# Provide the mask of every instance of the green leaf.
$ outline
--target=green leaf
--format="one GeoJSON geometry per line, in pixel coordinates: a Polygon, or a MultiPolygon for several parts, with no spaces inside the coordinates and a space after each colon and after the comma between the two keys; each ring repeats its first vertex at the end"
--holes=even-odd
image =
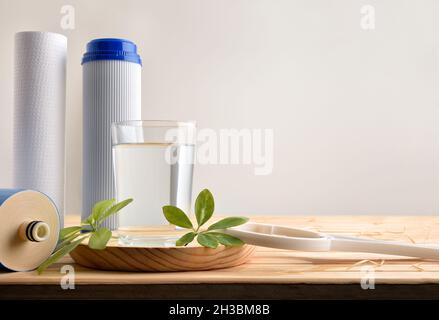
{"type": "Polygon", "coordinates": [[[214,236],[219,243],[224,245],[225,246],[240,246],[244,244],[244,242],[240,239],[236,237],[224,233],[214,232],[210,232],[206,234],[208,234],[214,236]]]}
{"type": "Polygon", "coordinates": [[[56,251],[62,247],[70,243],[82,235],[80,232],[81,231],[78,231],[71,234],[60,241],[57,245],[55,251],[56,251]]]}
{"type": "Polygon", "coordinates": [[[94,206],[92,210],[91,219],[91,223],[92,225],[96,222],[100,220],[101,218],[110,207],[114,204],[115,200],[116,199],[107,199],[109,200],[104,200],[97,202],[94,206]]]}
{"type": "Polygon", "coordinates": [[[105,219],[117,213],[122,209],[133,201],[133,200],[134,199],[131,198],[127,199],[115,204],[108,209],[106,211],[98,220],[97,222],[100,223],[105,219]]]}
{"type": "Polygon", "coordinates": [[[209,226],[208,230],[212,230],[225,229],[236,226],[241,225],[247,222],[249,219],[245,217],[229,217],[221,220],[209,226]]]}
{"type": "Polygon", "coordinates": [[[176,241],[176,246],[185,246],[194,240],[194,239],[197,234],[193,232],[188,232],[190,233],[187,233],[181,237],[176,241]]]}
{"type": "Polygon", "coordinates": [[[85,220],[81,222],[81,226],[77,226],[65,228],[60,231],[59,242],[54,253],[36,269],[40,275],[47,267],[72,251],[86,238],[90,238],[89,243],[89,247],[97,250],[104,249],[112,236],[112,234],[110,230],[106,228],[97,229],[100,222],[106,218],[116,213],[133,201],[133,199],[127,199],[116,204],[114,199],[100,201],[94,205],[92,212],[85,220]],[[81,231],[88,232],[86,233],[81,233],[81,231]]]}
{"type": "Polygon", "coordinates": [[[168,220],[167,221],[174,225],[184,228],[189,229],[193,229],[193,226],[190,220],[186,214],[180,209],[174,206],[166,206],[162,207],[165,218],[168,220]]]}
{"type": "Polygon", "coordinates": [[[75,249],[86,237],[77,240],[62,247],[54,253],[37,268],[38,274],[40,274],[49,266],[56,262],[64,256],[66,255],[75,249]]]}
{"type": "Polygon", "coordinates": [[[92,217],[91,215],[89,216],[84,220],[81,222],[81,225],[91,225],[93,221],[92,222],[92,217]]]}
{"type": "Polygon", "coordinates": [[[102,250],[106,248],[106,246],[112,235],[112,232],[107,228],[101,228],[93,232],[89,240],[88,246],[92,249],[98,250],[102,250]]]}
{"type": "Polygon", "coordinates": [[[92,228],[95,228],[96,224],[96,221],[92,215],[90,215],[87,219],[82,222],[81,221],[81,225],[88,225],[92,228]]]}
{"type": "Polygon", "coordinates": [[[197,197],[195,204],[195,213],[198,225],[198,227],[202,226],[205,223],[212,217],[214,210],[214,200],[213,196],[209,190],[205,189],[201,191],[197,197]]]}
{"type": "Polygon", "coordinates": [[[197,240],[199,244],[205,247],[213,248],[217,248],[218,244],[218,243],[217,239],[213,236],[206,233],[202,233],[198,234],[197,240]]]}
{"type": "Polygon", "coordinates": [[[71,226],[73,227],[69,227],[61,229],[61,230],[59,234],[59,239],[62,240],[63,240],[71,235],[79,232],[82,228],[81,226],[71,226]]]}

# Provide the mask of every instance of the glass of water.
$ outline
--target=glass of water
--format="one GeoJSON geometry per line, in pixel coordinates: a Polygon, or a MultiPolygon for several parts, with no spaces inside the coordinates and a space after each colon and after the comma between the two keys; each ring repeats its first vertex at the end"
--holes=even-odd
{"type": "MultiPolygon", "coordinates": [[[[172,228],[163,216],[162,207],[170,204],[178,207],[189,215],[191,208],[192,182],[195,152],[195,133],[196,127],[195,122],[163,121],[139,121],[116,122],[112,126],[112,147],[116,197],[118,202],[127,198],[135,199],[130,205],[123,209],[119,217],[119,231],[132,231],[150,229],[157,231],[172,228]]],[[[133,237],[124,239],[130,242],[133,237]]]]}

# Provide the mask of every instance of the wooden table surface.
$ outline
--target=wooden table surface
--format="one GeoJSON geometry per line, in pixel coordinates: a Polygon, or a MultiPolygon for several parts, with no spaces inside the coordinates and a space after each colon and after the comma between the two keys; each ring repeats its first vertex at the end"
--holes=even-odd
{"type": "MultiPolygon", "coordinates": [[[[249,263],[228,269],[192,272],[148,273],[111,272],[88,269],[75,264],[70,257],[65,257],[61,262],[54,265],[41,275],[31,272],[0,272],[0,299],[17,298],[48,298],[52,299],[87,298],[211,299],[262,299],[363,298],[379,299],[384,298],[439,298],[439,261],[428,261],[394,256],[358,253],[312,252],[298,252],[265,248],[259,247],[249,263]],[[75,272],[75,290],[63,290],[59,284],[64,275],[59,269],[66,264],[73,265],[75,272]],[[372,275],[375,280],[375,289],[365,290],[361,288],[361,279],[372,275]]],[[[254,216],[251,220],[257,222],[266,222],[297,227],[303,227],[322,232],[344,235],[351,235],[384,240],[397,240],[409,243],[439,243],[439,217],[431,216],[322,216],[306,217],[254,216]]]]}

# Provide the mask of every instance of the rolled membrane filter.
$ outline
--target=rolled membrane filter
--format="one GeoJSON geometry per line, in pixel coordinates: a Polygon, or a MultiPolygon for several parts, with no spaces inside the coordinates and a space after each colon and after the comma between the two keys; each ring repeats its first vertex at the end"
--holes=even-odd
{"type": "Polygon", "coordinates": [[[56,247],[60,229],[59,224],[59,215],[56,207],[50,198],[41,192],[31,190],[9,189],[0,189],[0,267],[13,271],[30,271],[36,268],[49,257],[56,247]]]}
{"type": "Polygon", "coordinates": [[[45,32],[20,32],[15,35],[15,99],[14,122],[14,186],[20,188],[38,190],[46,194],[54,201],[60,212],[61,225],[63,225],[64,189],[65,107],[67,38],[60,34],[45,32]]]}
{"type": "MultiPolygon", "coordinates": [[[[140,120],[141,116],[141,59],[137,52],[137,47],[133,42],[123,39],[104,38],[90,41],[87,45],[87,51],[82,58],[83,74],[83,194],[82,219],[88,218],[94,204],[98,201],[115,197],[115,187],[112,160],[111,123],[129,120],[140,120]]],[[[118,228],[118,216],[114,215],[104,221],[103,225],[113,230],[118,228]]]]}

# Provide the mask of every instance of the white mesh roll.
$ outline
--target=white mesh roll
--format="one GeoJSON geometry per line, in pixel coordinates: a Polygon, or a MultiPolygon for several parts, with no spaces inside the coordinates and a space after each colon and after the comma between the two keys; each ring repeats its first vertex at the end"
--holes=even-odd
{"type": "Polygon", "coordinates": [[[45,32],[20,32],[15,35],[15,70],[14,151],[14,183],[17,188],[33,189],[42,192],[52,198],[59,210],[61,225],[63,225],[64,199],[64,180],[65,116],[66,66],[67,38],[60,34],[45,32]]]}

